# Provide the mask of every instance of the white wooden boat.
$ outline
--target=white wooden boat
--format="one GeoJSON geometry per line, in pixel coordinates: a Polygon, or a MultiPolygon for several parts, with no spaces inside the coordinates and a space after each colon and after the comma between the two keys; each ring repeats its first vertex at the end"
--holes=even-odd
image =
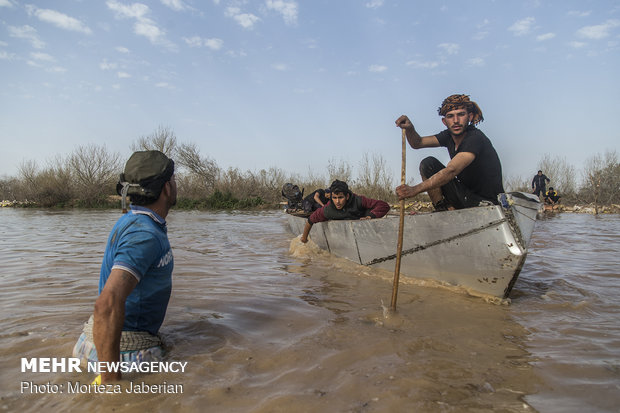
{"type": "MultiPolygon", "coordinates": [[[[412,277],[424,279],[432,279],[466,288],[479,293],[504,298],[508,296],[516,281],[526,258],[528,245],[541,205],[535,195],[519,192],[500,194],[501,205],[485,206],[452,211],[425,213],[405,216],[403,248],[401,263],[401,277],[412,277]]],[[[310,239],[323,249],[335,255],[363,265],[394,271],[395,265],[399,220],[397,215],[388,215],[384,218],[358,221],[330,221],[315,224],[310,233],[310,239]]],[[[302,234],[307,218],[288,214],[289,227],[295,235],[302,234]]]]}

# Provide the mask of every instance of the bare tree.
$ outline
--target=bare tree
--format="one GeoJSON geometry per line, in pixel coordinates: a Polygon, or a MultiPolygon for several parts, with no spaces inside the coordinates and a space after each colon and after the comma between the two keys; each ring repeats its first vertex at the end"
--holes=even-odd
{"type": "Polygon", "coordinates": [[[203,188],[205,195],[211,192],[215,186],[217,177],[219,172],[219,168],[213,159],[201,156],[196,144],[182,144],[177,147],[177,160],[179,165],[187,169],[190,175],[193,175],[193,181],[203,188]]]}
{"type": "Polygon", "coordinates": [[[613,151],[606,151],[604,155],[596,155],[588,159],[584,168],[584,182],[580,192],[585,199],[595,204],[595,212],[598,213],[598,205],[608,205],[616,202],[620,202],[620,166],[617,153],[614,149],[613,151]]]}
{"type": "Polygon", "coordinates": [[[529,180],[520,176],[509,176],[504,178],[504,189],[508,192],[512,192],[516,191],[523,192],[531,192],[531,186],[529,180]]]}
{"type": "Polygon", "coordinates": [[[542,159],[539,162],[539,168],[551,180],[550,185],[560,192],[564,198],[569,197],[574,197],[576,193],[576,173],[574,167],[568,164],[564,157],[557,156],[553,157],[549,154],[544,154],[542,159]]]}
{"type": "Polygon", "coordinates": [[[372,198],[385,199],[389,200],[395,197],[393,188],[395,187],[392,174],[388,169],[385,159],[379,154],[373,154],[371,159],[368,153],[365,153],[360,163],[359,173],[356,186],[359,188],[359,191],[372,198]]]}
{"type": "Polygon", "coordinates": [[[62,205],[71,200],[74,196],[71,173],[65,161],[62,157],[58,156],[48,163],[48,167],[40,171],[35,161],[27,161],[22,163],[19,167],[19,172],[23,187],[23,192],[26,200],[34,201],[40,205],[46,207],[62,205]]]}
{"type": "Polygon", "coordinates": [[[165,154],[169,157],[173,159],[176,157],[178,148],[177,145],[177,138],[174,132],[171,128],[162,126],[160,124],[155,132],[147,136],[143,136],[137,139],[131,146],[131,151],[158,150],[165,154]]]}
{"type": "Polygon", "coordinates": [[[329,183],[337,179],[346,182],[350,185],[352,184],[351,180],[352,174],[352,169],[349,163],[341,159],[338,164],[337,164],[335,159],[329,159],[327,169],[329,177],[329,183]]]}
{"type": "Polygon", "coordinates": [[[92,144],[87,146],[78,146],[70,156],[68,161],[74,181],[75,189],[77,193],[78,197],[90,205],[97,203],[113,192],[114,185],[118,178],[118,174],[122,168],[119,153],[109,153],[104,144],[100,146],[92,144]]]}
{"type": "Polygon", "coordinates": [[[23,200],[33,199],[36,191],[36,180],[38,172],[38,167],[37,163],[33,160],[27,160],[29,161],[24,161],[18,166],[18,170],[19,178],[22,184],[23,200]]]}

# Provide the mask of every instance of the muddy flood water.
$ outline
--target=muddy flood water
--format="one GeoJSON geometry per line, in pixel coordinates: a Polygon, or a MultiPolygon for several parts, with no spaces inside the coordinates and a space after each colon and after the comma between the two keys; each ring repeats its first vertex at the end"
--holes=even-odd
{"type": "Polygon", "coordinates": [[[170,349],[167,360],[187,362],[185,373],[128,374],[122,384],[157,384],[158,391],[147,393],[94,394],[76,391],[77,384],[89,384],[95,376],[92,372],[40,373],[21,370],[21,358],[68,357],[97,296],[99,268],[108,233],[120,211],[54,211],[2,208],[0,216],[0,410],[14,412],[46,411],[255,412],[617,412],[620,404],[620,215],[561,214],[543,217],[536,224],[528,258],[509,301],[495,302],[422,282],[405,281],[400,285],[397,314],[384,311],[390,302],[393,274],[362,267],[330,256],[294,239],[281,212],[228,213],[172,211],[167,220],[175,261],[172,297],[161,332],[170,349]]]}

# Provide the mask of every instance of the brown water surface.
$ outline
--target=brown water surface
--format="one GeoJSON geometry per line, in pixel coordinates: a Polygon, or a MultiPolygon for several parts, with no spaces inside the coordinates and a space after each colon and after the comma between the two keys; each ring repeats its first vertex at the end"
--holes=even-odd
{"type": "Polygon", "coordinates": [[[170,346],[169,360],[188,362],[186,373],[130,374],[125,382],[182,385],[182,394],[69,394],[68,383],[90,383],[93,373],[21,373],[21,357],[68,357],[84,322],[91,312],[97,293],[99,268],[108,232],[120,214],[116,211],[54,211],[2,209],[0,213],[0,407],[7,411],[34,411],[51,408],[60,411],[123,411],[324,412],[548,412],[615,411],[620,403],[619,260],[617,250],[620,228],[620,217],[563,214],[538,221],[528,259],[509,302],[497,303],[420,282],[404,281],[399,291],[398,312],[392,315],[384,309],[390,302],[392,275],[351,264],[293,240],[281,212],[225,213],[171,211],[168,222],[175,263],[173,294],[161,332],[170,346]],[[22,382],[64,386],[60,394],[22,392],[22,382]]]}

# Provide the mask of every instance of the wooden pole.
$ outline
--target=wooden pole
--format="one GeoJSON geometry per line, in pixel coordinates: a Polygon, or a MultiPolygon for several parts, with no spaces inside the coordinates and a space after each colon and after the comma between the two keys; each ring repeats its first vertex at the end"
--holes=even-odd
{"type": "MultiPolygon", "coordinates": [[[[396,259],[391,305],[392,312],[396,310],[396,306],[398,290],[403,242],[404,221],[405,211],[405,201],[403,198],[399,203],[400,209],[399,230],[398,237],[396,259]]],[[[405,129],[402,129],[402,153],[401,176],[401,185],[405,185],[406,181],[406,134],[405,129]]]]}

